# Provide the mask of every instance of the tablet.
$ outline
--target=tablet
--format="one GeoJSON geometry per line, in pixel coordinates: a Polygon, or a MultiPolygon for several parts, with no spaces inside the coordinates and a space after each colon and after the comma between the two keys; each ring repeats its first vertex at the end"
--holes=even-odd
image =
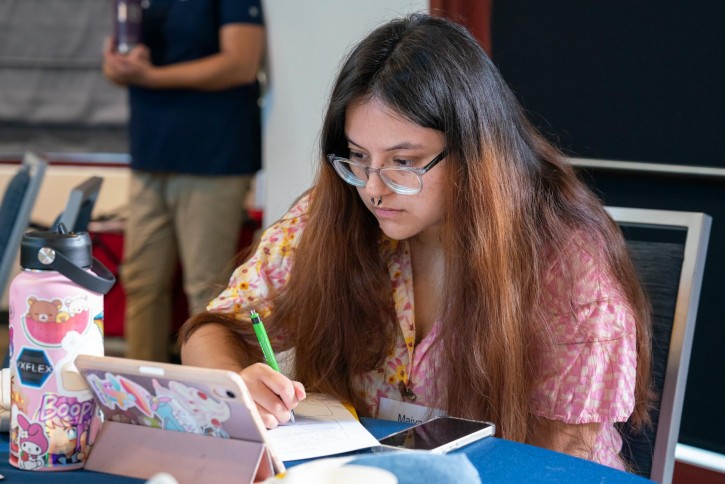
{"type": "Polygon", "coordinates": [[[266,439],[266,430],[252,398],[241,376],[231,371],[220,370],[121,358],[80,355],[75,360],[76,366],[90,387],[101,410],[105,420],[191,434],[197,434],[224,439],[233,439],[264,444],[277,473],[284,470],[284,465],[274,454],[266,439]]]}

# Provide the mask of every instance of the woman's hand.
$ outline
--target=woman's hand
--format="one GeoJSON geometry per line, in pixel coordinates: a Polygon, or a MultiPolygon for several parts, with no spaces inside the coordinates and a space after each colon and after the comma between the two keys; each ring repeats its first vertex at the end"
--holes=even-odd
{"type": "Polygon", "coordinates": [[[183,364],[196,367],[226,369],[240,374],[257,406],[259,412],[266,427],[273,428],[290,420],[291,412],[306,395],[304,387],[301,383],[292,381],[266,364],[253,362],[235,342],[230,331],[221,324],[205,324],[196,329],[181,346],[181,359],[183,364]]]}
{"type": "Polygon", "coordinates": [[[290,412],[306,397],[304,386],[299,382],[293,381],[263,363],[255,363],[242,370],[240,374],[245,382],[257,406],[259,412],[266,427],[271,429],[289,421],[291,416],[290,412]]]}

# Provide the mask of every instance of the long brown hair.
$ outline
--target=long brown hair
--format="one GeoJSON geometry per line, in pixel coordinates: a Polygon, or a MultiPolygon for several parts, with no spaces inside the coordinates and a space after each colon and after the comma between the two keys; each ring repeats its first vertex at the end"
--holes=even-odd
{"type": "MultiPolygon", "coordinates": [[[[397,325],[387,268],[379,253],[380,229],[352,186],[346,185],[323,159],[325,153],[347,154],[347,143],[344,130],[346,108],[359,99],[377,99],[411,122],[445,133],[449,179],[446,197],[447,209],[441,236],[445,254],[446,271],[441,300],[446,302],[440,332],[441,378],[440,405],[453,415],[495,421],[502,437],[524,442],[531,413],[529,395],[536,375],[537,347],[547,344],[546,315],[540,304],[542,277],[551,261],[567,262],[562,251],[576,233],[592,234],[606,252],[601,256],[636,315],[638,347],[635,424],[648,423],[650,333],[648,307],[619,231],[595,196],[578,179],[561,154],[532,128],[510,90],[475,39],[462,27],[447,20],[417,14],[382,25],[362,41],[347,57],[336,81],[322,129],[320,163],[311,198],[309,218],[294,255],[294,266],[285,289],[271,298],[270,332],[285,332],[296,351],[296,378],[312,389],[350,399],[361,411],[365,409],[351,384],[355,375],[376,369],[392,346],[397,325]]],[[[191,321],[182,338],[211,316],[203,315],[191,321]]],[[[248,328],[235,330],[243,341],[250,336],[248,328]]],[[[227,317],[228,327],[239,328],[239,324],[227,317]]]]}

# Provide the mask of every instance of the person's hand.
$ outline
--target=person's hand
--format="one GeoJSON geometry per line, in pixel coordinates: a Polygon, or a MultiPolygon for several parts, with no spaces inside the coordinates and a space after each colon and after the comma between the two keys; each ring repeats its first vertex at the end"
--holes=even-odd
{"type": "Polygon", "coordinates": [[[143,45],[137,45],[127,54],[120,54],[113,50],[112,40],[108,38],[104,41],[103,60],[103,71],[105,76],[116,84],[126,86],[130,85],[145,86],[150,86],[154,67],[150,61],[150,54],[148,48],[143,45]]]}
{"type": "Polygon", "coordinates": [[[306,396],[304,386],[299,382],[290,380],[264,363],[255,363],[240,372],[257,406],[259,412],[266,427],[271,429],[276,427],[280,424],[288,422],[290,418],[290,413],[306,396]]]}

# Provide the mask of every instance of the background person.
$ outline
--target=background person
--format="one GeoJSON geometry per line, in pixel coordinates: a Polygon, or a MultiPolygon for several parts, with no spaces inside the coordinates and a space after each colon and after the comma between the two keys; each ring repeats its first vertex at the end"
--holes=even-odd
{"type": "Polygon", "coordinates": [[[261,166],[261,151],[258,72],[264,49],[263,17],[259,0],[151,0],[143,15],[142,44],[124,55],[114,52],[109,43],[104,53],[104,74],[114,82],[129,87],[131,160],[132,175],[121,273],[126,295],[125,335],[128,357],[160,361],[167,361],[171,323],[173,275],[179,257],[183,268],[183,283],[191,314],[202,310],[228,278],[244,215],[244,201],[252,176],[261,166]]]}
{"type": "Polygon", "coordinates": [[[334,86],[321,134],[321,162],[314,186],[296,202],[287,215],[266,231],[255,254],[235,271],[226,290],[181,328],[182,362],[191,365],[222,368],[241,372],[269,428],[285,421],[307,390],[329,393],[351,402],[360,414],[387,419],[416,405],[458,416],[495,422],[499,436],[557,450],[622,469],[622,440],[613,423],[630,419],[638,426],[649,422],[650,322],[648,308],[619,230],[595,196],[578,180],[562,155],[534,130],[489,58],[465,28],[446,20],[420,14],[383,24],[360,43],[346,59],[334,86]],[[264,365],[248,317],[250,308],[261,312],[276,351],[294,350],[293,381],[264,365]]]}

